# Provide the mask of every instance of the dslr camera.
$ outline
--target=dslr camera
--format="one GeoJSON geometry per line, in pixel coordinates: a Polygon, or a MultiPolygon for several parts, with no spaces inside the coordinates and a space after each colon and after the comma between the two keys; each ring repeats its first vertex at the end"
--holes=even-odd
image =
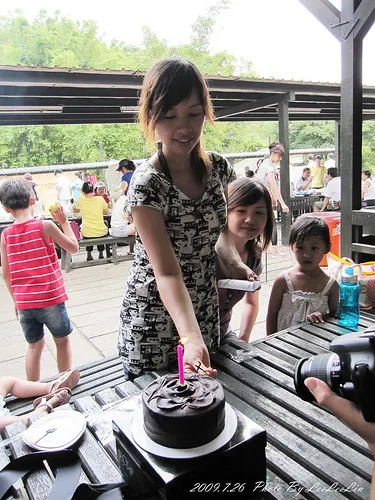
{"type": "Polygon", "coordinates": [[[335,339],[330,345],[331,352],[301,359],[296,365],[294,375],[294,383],[297,394],[305,401],[314,401],[314,397],[303,383],[309,377],[315,377],[325,382],[336,394],[353,402],[359,406],[365,420],[369,422],[375,422],[375,333],[354,332],[335,339]]]}

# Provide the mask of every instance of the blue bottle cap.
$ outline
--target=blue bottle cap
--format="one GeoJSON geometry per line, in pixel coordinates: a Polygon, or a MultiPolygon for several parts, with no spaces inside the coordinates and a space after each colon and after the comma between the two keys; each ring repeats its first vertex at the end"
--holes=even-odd
{"type": "Polygon", "coordinates": [[[342,271],[341,276],[341,282],[346,283],[357,283],[358,281],[358,276],[354,274],[354,267],[345,266],[342,271]]]}

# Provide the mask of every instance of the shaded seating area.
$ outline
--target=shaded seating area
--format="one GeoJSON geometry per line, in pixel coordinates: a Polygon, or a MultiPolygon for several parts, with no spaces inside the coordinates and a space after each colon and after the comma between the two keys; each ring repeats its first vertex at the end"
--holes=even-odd
{"type": "MultiPolygon", "coordinates": [[[[245,418],[255,422],[267,432],[266,477],[249,491],[244,488],[246,495],[236,494],[236,498],[248,498],[256,493],[257,500],[297,498],[305,498],[326,499],[328,490],[334,499],[350,498],[368,500],[371,475],[373,463],[365,442],[325,410],[314,404],[303,401],[296,395],[293,379],[295,363],[300,359],[327,352],[330,342],[348,331],[338,325],[336,319],[328,318],[326,322],[314,325],[305,323],[246,345],[235,340],[218,349],[212,358],[214,367],[218,369],[218,378],[224,387],[226,400],[234,409],[240,421],[245,418]]],[[[162,470],[175,471],[175,460],[158,457],[145,451],[131,440],[125,438],[121,431],[129,426],[141,391],[158,376],[164,374],[152,372],[135,378],[134,382],[124,382],[121,361],[116,355],[81,367],[81,381],[73,390],[73,398],[62,410],[75,410],[84,414],[88,426],[76,446],[82,467],[81,481],[99,483],[115,482],[125,479],[124,495],[131,493],[135,498],[160,498],[158,491],[168,489],[168,480],[162,481],[162,470]],[[158,471],[160,475],[150,474],[151,470],[158,471]]],[[[50,474],[43,468],[26,478],[24,484],[31,499],[47,498],[52,485],[50,474]]],[[[6,427],[3,437],[11,438],[10,449],[12,459],[31,452],[23,442],[21,434],[25,429],[24,422],[17,422],[6,427]]],[[[19,400],[12,397],[7,399],[8,407],[16,416],[31,410],[32,400],[19,400]]],[[[247,468],[255,469],[253,462],[261,464],[262,454],[253,442],[253,453],[246,457],[247,468]]],[[[373,316],[362,312],[358,330],[363,330],[373,322],[373,316]]],[[[219,452],[222,461],[233,445],[232,439],[219,452]]],[[[204,469],[208,458],[197,458],[200,467],[204,469]]],[[[3,453],[0,457],[3,466],[10,459],[3,453]]],[[[248,485],[252,484],[251,470],[248,475],[248,485]]],[[[184,489],[180,489],[180,498],[190,498],[182,496],[184,489]]],[[[168,500],[177,497],[165,496],[168,500]]],[[[215,481],[221,483],[220,477],[215,481]]]]}
{"type": "Polygon", "coordinates": [[[96,259],[89,261],[81,261],[73,262],[74,257],[63,249],[61,249],[61,268],[67,272],[69,272],[73,269],[77,268],[95,266],[112,262],[115,265],[122,261],[128,260],[132,260],[134,256],[134,248],[135,240],[134,236],[124,237],[116,237],[109,235],[99,238],[88,238],[82,239],[79,243],[79,249],[86,248],[87,246],[102,245],[110,246],[112,252],[112,256],[107,258],[100,259],[96,259]],[[119,256],[117,252],[119,244],[125,245],[129,245],[129,251],[127,255],[119,256]]]}

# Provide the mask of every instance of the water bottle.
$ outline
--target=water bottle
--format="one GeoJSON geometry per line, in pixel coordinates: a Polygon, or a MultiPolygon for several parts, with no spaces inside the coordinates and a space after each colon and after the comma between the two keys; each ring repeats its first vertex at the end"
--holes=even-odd
{"type": "Polygon", "coordinates": [[[338,319],[339,325],[351,328],[355,328],[358,326],[359,318],[359,296],[360,286],[358,282],[358,276],[354,272],[354,267],[345,266],[341,274],[341,280],[339,286],[339,300],[338,319]]]}

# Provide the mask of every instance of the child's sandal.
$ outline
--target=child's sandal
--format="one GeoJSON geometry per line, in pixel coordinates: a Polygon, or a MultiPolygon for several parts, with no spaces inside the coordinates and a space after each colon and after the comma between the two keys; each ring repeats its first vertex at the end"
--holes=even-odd
{"type": "Polygon", "coordinates": [[[75,369],[69,369],[60,375],[60,377],[53,381],[50,391],[52,393],[59,389],[66,388],[73,389],[78,383],[80,379],[80,374],[79,370],[75,369]]]}
{"type": "Polygon", "coordinates": [[[70,400],[72,393],[70,388],[66,387],[65,388],[61,388],[46,395],[36,398],[33,403],[33,406],[35,409],[39,407],[43,404],[43,405],[47,405],[47,403],[50,408],[54,408],[47,402],[51,399],[55,396],[59,397],[58,398],[58,404],[55,406],[61,406],[59,405],[66,404],[70,400]]]}
{"type": "Polygon", "coordinates": [[[47,413],[50,413],[54,411],[54,409],[52,405],[47,402],[49,401],[45,401],[44,398],[43,398],[41,403],[35,408],[40,409],[46,406],[46,409],[47,413]]]}

